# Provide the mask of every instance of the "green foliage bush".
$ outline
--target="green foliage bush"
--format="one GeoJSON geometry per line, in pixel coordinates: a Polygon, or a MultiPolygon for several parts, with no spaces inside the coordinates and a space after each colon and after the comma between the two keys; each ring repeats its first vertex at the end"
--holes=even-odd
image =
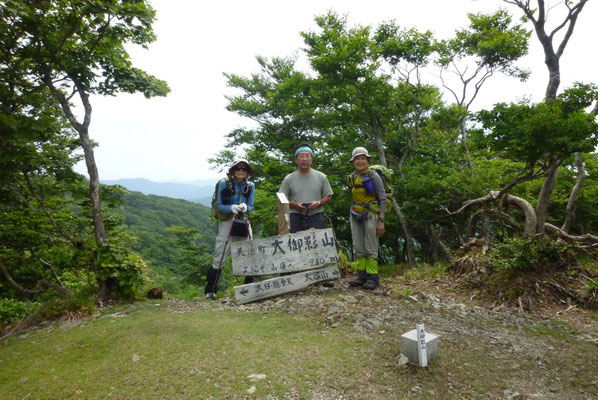
{"type": "Polygon", "coordinates": [[[342,274],[351,273],[355,271],[354,263],[351,262],[350,263],[346,254],[342,252],[339,252],[338,255],[339,260],[338,263],[339,270],[340,270],[342,274]]]}
{"type": "Polygon", "coordinates": [[[506,239],[501,243],[497,244],[488,254],[484,262],[487,266],[496,268],[498,270],[513,274],[526,271],[553,269],[564,269],[577,263],[575,255],[574,246],[558,242],[546,237],[529,239],[516,237],[506,239]]]}
{"type": "Polygon", "coordinates": [[[29,314],[36,310],[39,306],[39,303],[22,301],[15,299],[8,299],[4,298],[0,300],[0,324],[4,325],[21,318],[27,314],[29,314]]]}

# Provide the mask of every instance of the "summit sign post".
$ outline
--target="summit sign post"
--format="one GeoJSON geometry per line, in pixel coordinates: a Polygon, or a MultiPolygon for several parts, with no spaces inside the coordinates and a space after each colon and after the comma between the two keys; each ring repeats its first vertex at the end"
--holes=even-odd
{"type": "Polygon", "coordinates": [[[318,282],[340,278],[340,274],[337,266],[338,256],[332,229],[311,230],[265,238],[231,243],[231,250],[233,274],[237,276],[283,275],[272,279],[238,286],[234,287],[236,302],[245,303],[299,290],[318,282]]]}
{"type": "Polygon", "coordinates": [[[312,230],[266,238],[247,241],[231,242],[231,250],[233,274],[237,276],[245,276],[266,275],[297,272],[322,267],[326,265],[338,262],[338,258],[332,228],[312,230]]]}

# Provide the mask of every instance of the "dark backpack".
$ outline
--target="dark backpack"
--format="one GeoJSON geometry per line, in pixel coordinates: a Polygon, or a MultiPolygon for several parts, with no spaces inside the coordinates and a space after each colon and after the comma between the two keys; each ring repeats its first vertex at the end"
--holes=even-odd
{"type": "MultiPolygon", "coordinates": [[[[223,189],[221,195],[223,204],[230,204],[235,193],[233,190],[233,186],[232,182],[229,178],[223,178],[216,183],[212,198],[211,205],[211,217],[220,220],[227,220],[233,217],[231,214],[227,214],[221,213],[218,209],[217,205],[218,201],[218,191],[221,181],[225,179],[227,184],[225,188],[223,189]]],[[[245,185],[246,190],[242,194],[246,197],[250,196],[251,190],[251,186],[245,185]]]]}
{"type": "MultiPolygon", "coordinates": [[[[218,217],[220,213],[217,207],[218,191],[222,179],[216,183],[212,198],[211,205],[211,217],[214,218],[218,219],[218,217]]],[[[226,188],[222,191],[224,192],[227,188],[231,194],[232,196],[232,183],[230,179],[224,178],[222,178],[226,180],[227,184],[226,188]]]]}

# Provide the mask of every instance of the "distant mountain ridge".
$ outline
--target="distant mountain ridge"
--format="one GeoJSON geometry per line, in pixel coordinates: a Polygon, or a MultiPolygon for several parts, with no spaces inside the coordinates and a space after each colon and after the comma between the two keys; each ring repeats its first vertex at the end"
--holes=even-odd
{"type": "Polygon", "coordinates": [[[186,200],[205,205],[210,206],[212,196],[215,184],[219,179],[213,179],[197,180],[189,182],[156,182],[143,178],[132,178],[134,179],[101,180],[101,183],[107,185],[120,185],[131,191],[136,191],[147,195],[150,194],[167,197],[186,200]]]}

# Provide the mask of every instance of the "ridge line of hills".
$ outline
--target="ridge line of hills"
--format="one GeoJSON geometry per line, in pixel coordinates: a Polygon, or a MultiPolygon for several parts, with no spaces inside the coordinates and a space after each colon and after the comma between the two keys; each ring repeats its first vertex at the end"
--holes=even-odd
{"type": "Polygon", "coordinates": [[[143,178],[134,178],[130,179],[109,180],[101,180],[101,183],[107,185],[120,185],[131,191],[136,191],[148,195],[149,194],[187,200],[195,203],[199,203],[207,206],[211,205],[212,194],[214,190],[214,186],[218,179],[207,179],[184,182],[171,181],[169,182],[156,182],[143,178]]]}

